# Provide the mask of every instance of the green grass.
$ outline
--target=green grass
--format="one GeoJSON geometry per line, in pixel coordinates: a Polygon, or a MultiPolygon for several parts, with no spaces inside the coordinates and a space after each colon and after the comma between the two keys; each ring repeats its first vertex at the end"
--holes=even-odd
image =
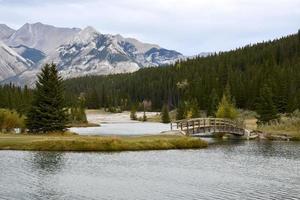
{"type": "Polygon", "coordinates": [[[0,134],[0,150],[9,150],[52,151],[130,151],[153,150],[182,149],[198,149],[207,147],[207,143],[200,139],[181,136],[167,136],[163,135],[153,136],[128,136],[124,137],[108,136],[81,136],[69,134],[58,134],[34,135],[0,134]]]}

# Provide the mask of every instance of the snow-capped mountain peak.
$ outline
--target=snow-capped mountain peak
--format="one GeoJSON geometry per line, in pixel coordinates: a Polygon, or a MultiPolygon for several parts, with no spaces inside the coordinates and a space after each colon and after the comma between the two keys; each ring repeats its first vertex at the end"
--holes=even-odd
{"type": "Polygon", "coordinates": [[[30,63],[30,67],[25,68],[26,72],[19,76],[14,78],[20,84],[28,83],[27,79],[32,83],[36,74],[45,63],[56,63],[60,72],[65,78],[89,75],[95,75],[133,72],[143,67],[164,65],[172,63],[179,59],[183,59],[183,55],[175,51],[169,50],[162,48],[158,45],[141,42],[133,38],[126,38],[119,35],[103,34],[90,26],[83,29],[73,28],[61,28],[40,23],[31,24],[27,23],[17,30],[10,30],[6,27],[0,28],[0,39],[15,53],[14,57],[23,56],[23,62],[30,63]],[[6,36],[1,39],[1,30],[5,30],[6,36]]]}

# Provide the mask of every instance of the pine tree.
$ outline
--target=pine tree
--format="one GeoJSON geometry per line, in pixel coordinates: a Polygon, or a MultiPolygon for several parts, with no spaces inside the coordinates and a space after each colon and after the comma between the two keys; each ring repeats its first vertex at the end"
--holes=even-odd
{"type": "Polygon", "coordinates": [[[184,102],[180,102],[177,109],[176,116],[176,120],[181,120],[186,118],[185,113],[186,113],[185,110],[185,106],[184,102]]]}
{"type": "Polygon", "coordinates": [[[213,89],[211,94],[209,98],[209,104],[210,102],[207,112],[207,116],[215,117],[216,112],[218,107],[219,99],[219,98],[215,89],[213,89]]]}
{"type": "Polygon", "coordinates": [[[191,104],[191,118],[199,118],[200,116],[200,111],[199,106],[197,100],[193,100],[191,104]]]}
{"type": "Polygon", "coordinates": [[[222,118],[235,119],[238,117],[238,114],[236,109],[233,104],[232,104],[230,100],[226,99],[229,98],[224,94],[220,103],[219,104],[218,109],[216,113],[216,117],[218,118],[222,118]]]}
{"type": "Polygon", "coordinates": [[[41,132],[43,133],[55,131],[64,131],[66,126],[67,121],[67,117],[65,108],[64,95],[64,89],[62,79],[59,75],[55,64],[46,64],[42,69],[41,75],[38,75],[38,80],[36,84],[36,89],[33,100],[32,105],[28,113],[26,123],[28,128],[30,132],[36,133],[41,132]]]}
{"type": "Polygon", "coordinates": [[[88,108],[93,109],[98,109],[99,107],[98,95],[96,90],[97,89],[93,88],[92,89],[88,94],[87,96],[88,108]]]}
{"type": "Polygon", "coordinates": [[[163,105],[161,113],[161,117],[162,123],[170,123],[170,119],[168,106],[166,105],[167,104],[163,105]]]}
{"type": "Polygon", "coordinates": [[[271,120],[275,120],[278,119],[277,111],[275,105],[273,101],[273,97],[272,92],[268,85],[264,85],[261,89],[260,91],[260,95],[257,107],[258,118],[258,124],[264,124],[270,122],[271,120]]]}

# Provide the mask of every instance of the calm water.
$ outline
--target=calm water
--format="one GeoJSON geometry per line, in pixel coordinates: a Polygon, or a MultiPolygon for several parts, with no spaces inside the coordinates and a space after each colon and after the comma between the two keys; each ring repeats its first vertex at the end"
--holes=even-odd
{"type": "Polygon", "coordinates": [[[167,131],[170,130],[170,124],[157,123],[153,122],[127,122],[123,123],[117,122],[119,123],[103,123],[102,122],[101,127],[77,128],[70,128],[70,131],[81,135],[134,135],[153,134],[158,134],[163,131],[167,131]]]}
{"type": "Polygon", "coordinates": [[[66,153],[44,152],[0,151],[0,199],[65,199],[69,200],[84,199],[156,199],[160,200],[191,199],[300,199],[300,143],[286,142],[232,142],[212,145],[206,150],[181,150],[109,153],[66,153]]]}

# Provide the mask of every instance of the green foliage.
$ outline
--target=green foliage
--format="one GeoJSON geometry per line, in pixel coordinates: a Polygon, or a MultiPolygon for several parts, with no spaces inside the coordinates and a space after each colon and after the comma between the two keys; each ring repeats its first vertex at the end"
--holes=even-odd
{"type": "Polygon", "coordinates": [[[94,88],[88,92],[87,95],[87,107],[90,109],[98,109],[99,107],[99,98],[95,88],[94,88]]]}
{"type": "Polygon", "coordinates": [[[85,98],[84,96],[80,96],[76,105],[70,108],[69,113],[70,122],[73,123],[87,123],[87,119],[85,111],[86,104],[85,103],[85,98]]]}
{"type": "Polygon", "coordinates": [[[184,102],[180,102],[178,107],[177,109],[176,116],[176,120],[181,120],[186,118],[186,111],[185,104],[184,102]]]}
{"type": "Polygon", "coordinates": [[[0,109],[0,133],[1,131],[1,130],[10,131],[15,128],[19,128],[23,129],[25,127],[24,116],[21,115],[15,111],[11,110],[4,109],[0,109]]]}
{"type": "Polygon", "coordinates": [[[209,98],[209,106],[207,110],[207,116],[214,117],[218,107],[219,99],[218,95],[215,89],[213,89],[211,94],[209,98]]]}
{"type": "Polygon", "coordinates": [[[278,119],[279,115],[278,117],[277,111],[275,105],[273,101],[273,95],[271,90],[269,86],[267,85],[265,85],[261,88],[260,93],[259,100],[257,106],[257,111],[258,115],[257,120],[258,118],[258,124],[264,124],[270,122],[270,121],[278,119]]]}
{"type": "Polygon", "coordinates": [[[27,116],[26,124],[30,132],[36,133],[41,132],[45,133],[46,132],[61,131],[65,130],[66,125],[67,121],[67,116],[65,108],[64,93],[64,89],[62,79],[59,75],[55,64],[46,64],[42,69],[41,75],[38,75],[38,80],[36,84],[36,88],[31,108],[27,116]]]}
{"type": "Polygon", "coordinates": [[[13,85],[8,85],[0,86],[0,108],[3,108],[12,110],[16,110],[18,113],[25,114],[27,113],[30,107],[32,99],[33,93],[33,91],[26,86],[23,88],[17,87],[13,85]]]}
{"type": "Polygon", "coordinates": [[[136,111],[137,111],[135,106],[133,106],[131,107],[130,118],[132,120],[137,120],[137,116],[136,111]]]}
{"type": "Polygon", "coordinates": [[[216,114],[216,117],[219,118],[223,118],[234,119],[232,120],[237,119],[238,115],[237,109],[234,106],[228,98],[227,95],[224,94],[220,103],[219,104],[216,114]]]}
{"type": "Polygon", "coordinates": [[[200,116],[200,111],[199,106],[197,100],[193,100],[191,103],[191,109],[190,107],[191,113],[191,118],[199,118],[200,116]]]}
{"type": "Polygon", "coordinates": [[[169,112],[168,105],[164,104],[162,108],[161,115],[161,119],[162,123],[170,123],[170,117],[169,112]]]}

